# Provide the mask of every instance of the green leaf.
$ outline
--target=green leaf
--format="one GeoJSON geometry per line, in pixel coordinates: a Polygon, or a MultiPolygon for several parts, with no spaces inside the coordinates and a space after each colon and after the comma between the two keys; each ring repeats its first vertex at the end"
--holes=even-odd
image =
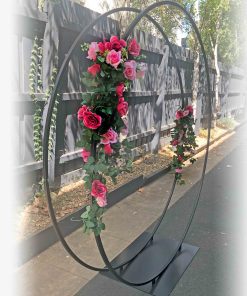
{"type": "Polygon", "coordinates": [[[97,57],[98,61],[100,61],[102,64],[105,60],[105,58],[100,56],[97,57]]]}
{"type": "Polygon", "coordinates": [[[90,228],[92,228],[96,225],[91,221],[87,221],[85,222],[87,227],[90,228]]]}

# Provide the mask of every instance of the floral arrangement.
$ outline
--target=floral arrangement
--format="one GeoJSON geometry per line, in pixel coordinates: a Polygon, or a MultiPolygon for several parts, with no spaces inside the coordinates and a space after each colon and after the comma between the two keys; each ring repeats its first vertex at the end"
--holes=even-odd
{"type": "Polygon", "coordinates": [[[193,164],[196,160],[195,158],[191,157],[191,153],[194,153],[194,149],[198,146],[196,143],[196,138],[193,127],[195,123],[193,113],[193,107],[190,105],[183,108],[179,107],[179,108],[176,112],[175,126],[172,131],[171,134],[172,139],[170,143],[175,154],[172,160],[171,166],[175,171],[175,178],[180,185],[186,183],[182,177],[182,169],[186,160],[190,159],[190,162],[193,164]]]}
{"type": "Polygon", "coordinates": [[[97,235],[106,227],[102,220],[104,209],[107,205],[107,193],[106,178],[110,177],[115,184],[116,178],[122,172],[131,170],[132,162],[130,158],[130,153],[131,145],[127,142],[128,126],[127,116],[128,112],[128,102],[125,96],[125,92],[128,91],[133,81],[138,78],[143,78],[145,73],[145,64],[140,62],[145,56],[140,55],[141,48],[134,38],[128,42],[113,35],[109,41],[95,42],[82,45],[82,50],[87,52],[87,57],[91,62],[91,64],[83,75],[82,82],[86,88],[86,94],[83,98],[82,105],[78,111],[78,119],[82,127],[82,136],[78,144],[82,149],[82,157],[86,174],[84,178],[85,186],[91,193],[92,199],[91,204],[86,207],[86,211],[81,216],[83,223],[83,230],[88,233],[93,232],[97,235]]]}

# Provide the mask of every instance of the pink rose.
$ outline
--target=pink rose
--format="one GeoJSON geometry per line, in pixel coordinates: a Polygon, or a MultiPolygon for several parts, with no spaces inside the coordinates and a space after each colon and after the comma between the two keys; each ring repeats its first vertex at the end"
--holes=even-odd
{"type": "Polygon", "coordinates": [[[100,50],[99,49],[97,42],[92,42],[89,47],[88,54],[87,58],[92,60],[95,61],[97,56],[96,52],[100,50]]]}
{"type": "Polygon", "coordinates": [[[116,143],[118,139],[118,135],[117,132],[115,132],[111,127],[106,133],[102,135],[103,139],[101,139],[101,143],[107,145],[105,144],[116,143]]]}
{"type": "Polygon", "coordinates": [[[117,85],[116,89],[116,93],[118,97],[122,97],[123,95],[123,91],[124,93],[125,86],[123,82],[121,82],[121,83],[117,85]]]}
{"type": "Polygon", "coordinates": [[[125,101],[124,100],[123,96],[122,98],[119,98],[119,102],[117,106],[117,110],[120,116],[121,117],[125,116],[127,114],[128,110],[128,103],[125,101]]]}
{"type": "Polygon", "coordinates": [[[183,160],[183,158],[180,154],[178,157],[178,161],[182,162],[183,160]]]}
{"type": "Polygon", "coordinates": [[[112,149],[110,144],[106,144],[105,146],[104,144],[104,150],[105,154],[110,155],[113,153],[113,149],[112,149]]]}
{"type": "Polygon", "coordinates": [[[83,105],[78,111],[77,116],[79,121],[80,119],[82,121],[84,117],[84,113],[90,111],[88,107],[85,105],[83,105]]]}
{"type": "Polygon", "coordinates": [[[92,183],[91,195],[97,199],[97,202],[100,207],[102,207],[106,205],[107,204],[106,197],[107,189],[105,185],[99,180],[94,180],[92,183]]]}
{"type": "Polygon", "coordinates": [[[183,116],[183,111],[182,110],[178,110],[176,113],[176,119],[178,120],[182,118],[183,118],[184,114],[183,116]]]}
{"type": "Polygon", "coordinates": [[[192,105],[188,105],[185,109],[186,110],[188,110],[190,114],[193,114],[193,106],[192,105]]]}
{"type": "Polygon", "coordinates": [[[181,174],[182,172],[182,168],[176,168],[175,171],[176,173],[181,174]]]}
{"type": "Polygon", "coordinates": [[[106,198],[102,199],[97,198],[96,200],[98,205],[100,206],[98,207],[105,207],[107,205],[107,201],[106,198]]]}
{"type": "Polygon", "coordinates": [[[120,64],[122,60],[121,59],[121,51],[117,52],[114,50],[112,50],[107,54],[106,59],[106,63],[110,64],[112,66],[116,69],[119,64],[120,64]]]}
{"type": "Polygon", "coordinates": [[[95,64],[93,65],[87,69],[88,73],[89,73],[93,76],[95,77],[101,70],[101,66],[99,64],[95,64]]]}
{"type": "Polygon", "coordinates": [[[126,41],[122,39],[120,39],[120,45],[121,43],[122,47],[126,47],[127,45],[126,41]]]}
{"type": "Polygon", "coordinates": [[[125,68],[123,73],[126,79],[133,80],[136,78],[136,62],[134,60],[130,60],[132,61],[125,62],[124,66],[125,68]]]}
{"type": "Polygon", "coordinates": [[[93,113],[90,111],[86,111],[85,113],[84,111],[83,118],[83,123],[87,128],[92,129],[96,129],[100,127],[102,120],[101,116],[96,114],[97,113],[93,113]]]}
{"type": "Polygon", "coordinates": [[[138,56],[140,54],[140,50],[141,50],[140,46],[136,41],[135,39],[132,39],[129,44],[128,46],[128,50],[130,54],[134,56],[138,56]]]}
{"type": "Polygon", "coordinates": [[[185,110],[184,112],[183,110],[183,115],[184,117],[188,116],[190,112],[188,111],[190,110],[185,110]]]}
{"type": "Polygon", "coordinates": [[[81,154],[82,157],[84,162],[86,163],[88,161],[88,157],[91,155],[90,151],[88,151],[84,148],[83,147],[81,154]]]}

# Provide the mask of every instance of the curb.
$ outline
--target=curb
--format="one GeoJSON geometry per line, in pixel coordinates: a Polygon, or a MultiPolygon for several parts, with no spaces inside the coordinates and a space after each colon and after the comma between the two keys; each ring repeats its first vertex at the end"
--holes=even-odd
{"type": "MultiPolygon", "coordinates": [[[[48,248],[58,241],[58,239],[52,225],[45,229],[25,239],[17,244],[17,266],[22,265],[48,248]]],[[[109,193],[108,198],[109,201],[107,207],[108,209],[126,197],[140,189],[142,187],[146,186],[156,180],[160,177],[168,173],[171,169],[171,166],[158,170],[147,176],[141,175],[130,181],[124,184],[118,188],[113,191],[109,193]]],[[[70,214],[58,222],[61,231],[64,237],[70,234],[74,231],[81,227],[81,221],[71,221],[72,217],[75,220],[79,220],[82,213],[84,212],[85,206],[70,214]]],[[[234,129],[228,130],[221,135],[211,141],[210,142],[210,146],[228,134],[239,129],[242,126],[247,123],[245,120],[244,122],[235,127],[234,129]]],[[[205,149],[207,145],[206,144],[198,148],[193,156],[205,149]]]]}

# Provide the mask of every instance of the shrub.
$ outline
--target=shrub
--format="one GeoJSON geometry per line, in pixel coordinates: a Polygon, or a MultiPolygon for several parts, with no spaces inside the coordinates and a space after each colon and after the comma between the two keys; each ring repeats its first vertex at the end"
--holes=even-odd
{"type": "Polygon", "coordinates": [[[236,121],[232,118],[220,118],[220,119],[216,121],[216,125],[221,128],[224,129],[233,129],[236,125],[236,121]]]}

